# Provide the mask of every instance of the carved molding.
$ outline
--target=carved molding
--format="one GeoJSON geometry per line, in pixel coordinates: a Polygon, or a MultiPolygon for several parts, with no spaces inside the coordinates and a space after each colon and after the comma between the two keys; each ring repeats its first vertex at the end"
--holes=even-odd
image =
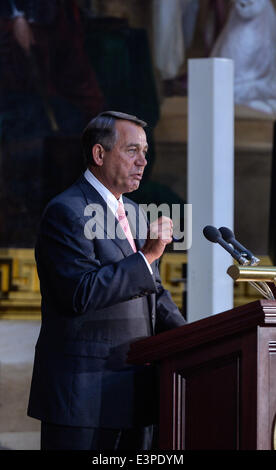
{"type": "Polygon", "coordinates": [[[183,305],[183,294],[186,290],[186,279],[183,275],[183,268],[187,263],[187,253],[165,253],[162,257],[160,267],[160,274],[164,288],[168,290],[171,293],[173,301],[174,301],[179,309],[183,311],[187,307],[183,305]]]}
{"type": "Polygon", "coordinates": [[[0,251],[0,318],[15,319],[36,319],[40,318],[40,305],[41,301],[39,285],[39,281],[37,273],[34,255],[34,250],[30,249],[2,248],[0,251]]]}
{"type": "MultiPolygon", "coordinates": [[[[30,249],[2,248],[0,251],[0,318],[17,319],[40,319],[40,306],[41,300],[39,282],[34,255],[34,250],[30,249]]],[[[187,262],[187,253],[165,253],[162,258],[160,266],[160,273],[163,285],[171,293],[173,300],[181,311],[185,312],[185,304],[186,280],[183,276],[183,271],[187,262]]],[[[237,283],[234,290],[234,302],[235,306],[242,305],[256,300],[261,298],[252,287],[246,283],[237,283]]]]}

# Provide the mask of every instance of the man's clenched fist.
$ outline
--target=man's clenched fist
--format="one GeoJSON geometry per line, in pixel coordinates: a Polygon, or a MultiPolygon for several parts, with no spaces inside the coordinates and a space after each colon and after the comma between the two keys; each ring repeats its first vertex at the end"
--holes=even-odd
{"type": "Polygon", "coordinates": [[[150,264],[157,259],[162,255],[167,244],[172,243],[173,223],[171,219],[165,216],[163,216],[151,223],[149,229],[147,239],[143,248],[141,251],[147,259],[150,264]]]}

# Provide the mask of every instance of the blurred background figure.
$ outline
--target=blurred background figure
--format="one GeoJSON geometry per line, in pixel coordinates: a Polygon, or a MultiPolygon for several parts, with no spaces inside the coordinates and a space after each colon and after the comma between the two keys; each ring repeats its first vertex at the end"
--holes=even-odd
{"type": "Polygon", "coordinates": [[[103,98],[83,46],[84,37],[79,8],[74,0],[3,0],[0,5],[1,25],[1,87],[7,91],[35,92],[44,90],[45,95],[53,96],[60,95],[78,107],[81,111],[85,112],[85,121],[89,120],[101,110],[103,102],[103,98]]]}
{"type": "MultiPolygon", "coordinates": [[[[50,173],[44,170],[46,165],[49,170],[53,162],[61,152],[67,153],[69,162],[68,171],[70,175],[70,149],[77,147],[71,136],[79,135],[87,121],[103,109],[103,96],[84,48],[84,33],[79,8],[75,0],[2,0],[0,6],[0,85],[1,107],[0,111],[1,153],[1,217],[3,221],[0,242],[2,246],[33,246],[34,235],[41,210],[47,196],[46,184],[50,173]],[[72,140],[64,139],[70,135],[72,140]]],[[[53,171],[57,171],[59,167],[54,164],[53,171]]]]}

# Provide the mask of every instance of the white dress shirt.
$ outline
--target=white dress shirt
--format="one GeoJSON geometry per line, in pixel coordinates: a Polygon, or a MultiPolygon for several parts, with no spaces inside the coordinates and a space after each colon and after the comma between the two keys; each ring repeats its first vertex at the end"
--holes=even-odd
{"type": "MultiPolygon", "coordinates": [[[[89,169],[86,169],[85,173],[84,171],[84,176],[88,182],[92,185],[105,201],[109,208],[115,216],[118,208],[118,201],[114,195],[101,183],[89,169]]],[[[142,256],[145,261],[147,266],[151,273],[152,274],[153,274],[152,269],[144,254],[140,251],[137,252],[142,256]]],[[[123,204],[122,194],[119,199],[119,201],[123,204]]]]}

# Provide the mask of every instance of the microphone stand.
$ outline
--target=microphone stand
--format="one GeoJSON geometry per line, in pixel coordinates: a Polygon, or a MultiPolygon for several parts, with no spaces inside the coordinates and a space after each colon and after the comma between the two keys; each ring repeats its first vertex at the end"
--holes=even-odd
{"type": "Polygon", "coordinates": [[[227,273],[236,281],[246,281],[259,292],[268,300],[275,300],[274,293],[276,296],[276,267],[258,267],[260,260],[238,242],[235,239],[233,232],[229,229],[225,227],[221,227],[219,230],[215,227],[211,226],[207,226],[203,229],[203,233],[207,240],[220,245],[237,261],[238,265],[233,265],[228,268],[227,273]],[[267,283],[268,281],[271,285],[271,288],[267,283]]]}
{"type": "Polygon", "coordinates": [[[249,284],[261,293],[266,299],[271,300],[275,300],[275,298],[270,288],[267,283],[263,282],[259,282],[259,283],[252,281],[250,281],[249,284]]]}
{"type": "Polygon", "coordinates": [[[268,300],[275,300],[275,296],[276,274],[276,267],[256,266],[243,266],[233,265],[228,268],[227,273],[234,280],[240,282],[247,282],[259,292],[268,300]],[[271,287],[267,284],[271,284],[271,287]]]}

